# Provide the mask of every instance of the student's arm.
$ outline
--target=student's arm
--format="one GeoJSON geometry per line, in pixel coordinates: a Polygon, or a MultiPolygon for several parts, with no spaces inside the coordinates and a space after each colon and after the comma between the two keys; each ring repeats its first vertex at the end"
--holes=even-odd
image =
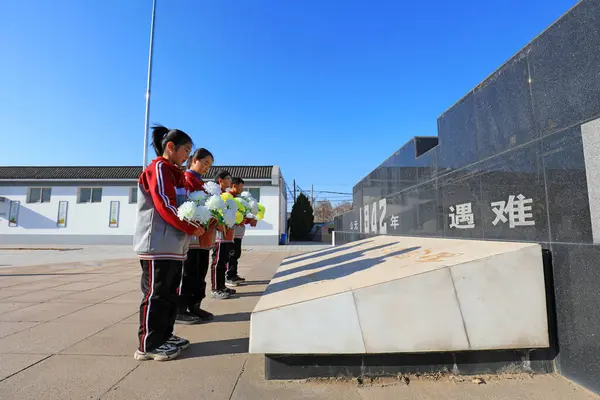
{"type": "Polygon", "coordinates": [[[159,161],[151,168],[147,170],[147,175],[149,190],[155,207],[160,215],[167,223],[180,230],[190,235],[194,235],[198,228],[184,221],[181,221],[177,215],[176,196],[175,183],[172,174],[164,167],[162,162],[159,161]]]}

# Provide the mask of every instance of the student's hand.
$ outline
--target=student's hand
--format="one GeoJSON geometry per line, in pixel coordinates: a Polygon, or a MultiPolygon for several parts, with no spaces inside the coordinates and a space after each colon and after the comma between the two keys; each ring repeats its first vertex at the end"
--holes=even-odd
{"type": "Polygon", "coordinates": [[[201,236],[205,233],[205,229],[203,227],[199,227],[194,231],[193,236],[197,236],[197,237],[201,236]]]}

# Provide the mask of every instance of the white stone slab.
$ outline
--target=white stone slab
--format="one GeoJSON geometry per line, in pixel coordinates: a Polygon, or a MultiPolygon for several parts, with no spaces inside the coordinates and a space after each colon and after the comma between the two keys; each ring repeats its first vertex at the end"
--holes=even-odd
{"type": "Polygon", "coordinates": [[[548,325],[546,310],[545,290],[542,259],[538,248],[532,246],[527,248],[519,249],[475,262],[450,267],[472,350],[528,348],[544,348],[549,346],[548,325]]]}
{"type": "Polygon", "coordinates": [[[541,247],[537,244],[408,237],[379,236],[341,246],[293,257],[283,262],[252,314],[250,351],[256,353],[281,354],[337,354],[450,351],[524,347],[548,347],[548,337],[541,247]],[[457,287],[452,278],[460,280],[457,287]]]}
{"type": "Polygon", "coordinates": [[[367,353],[404,352],[419,352],[426,348],[430,351],[442,351],[452,348],[469,348],[468,342],[450,273],[447,269],[439,270],[362,289],[356,290],[354,295],[367,353]]]}
{"type": "Polygon", "coordinates": [[[251,317],[250,336],[250,353],[256,353],[268,352],[274,354],[285,354],[289,353],[300,354],[340,354],[344,353],[351,354],[365,353],[365,348],[352,293],[348,292],[304,303],[294,304],[288,307],[273,309],[268,312],[253,313],[251,317]]]}

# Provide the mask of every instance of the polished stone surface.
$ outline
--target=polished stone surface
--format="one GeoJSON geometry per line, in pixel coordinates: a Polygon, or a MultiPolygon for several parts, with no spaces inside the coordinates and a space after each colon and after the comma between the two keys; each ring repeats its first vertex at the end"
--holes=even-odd
{"type": "Polygon", "coordinates": [[[556,300],[557,322],[560,349],[557,364],[559,371],[568,378],[600,394],[600,341],[598,340],[600,323],[600,297],[598,289],[600,285],[600,269],[598,263],[600,259],[600,245],[552,244],[556,300]]]}
{"type": "Polygon", "coordinates": [[[373,354],[542,348],[549,347],[549,339],[541,246],[532,244],[417,237],[376,236],[372,238],[288,259],[283,262],[252,313],[250,333],[250,352],[272,354],[373,354]],[[391,312],[389,304],[400,305],[400,309],[391,312]]]}
{"type": "Polygon", "coordinates": [[[532,94],[537,123],[543,136],[597,117],[600,111],[600,81],[598,71],[600,64],[600,29],[600,7],[597,0],[584,0],[531,43],[528,57],[532,76],[532,94]]]}
{"type": "Polygon", "coordinates": [[[379,179],[366,178],[357,183],[353,191],[355,211],[335,218],[337,243],[347,243],[381,234],[537,242],[553,254],[562,249],[554,258],[554,268],[557,311],[559,318],[558,341],[561,353],[557,364],[563,374],[598,390],[598,371],[590,367],[595,349],[590,348],[589,332],[598,330],[596,319],[597,299],[585,297],[590,306],[573,308],[585,294],[597,289],[596,270],[592,270],[592,255],[599,251],[593,244],[600,244],[600,54],[600,1],[583,0],[438,118],[439,144],[416,158],[413,139],[369,175],[379,179]],[[393,174],[378,172],[383,167],[399,169],[393,174]],[[575,319],[578,324],[564,324],[567,318],[575,319]]]}

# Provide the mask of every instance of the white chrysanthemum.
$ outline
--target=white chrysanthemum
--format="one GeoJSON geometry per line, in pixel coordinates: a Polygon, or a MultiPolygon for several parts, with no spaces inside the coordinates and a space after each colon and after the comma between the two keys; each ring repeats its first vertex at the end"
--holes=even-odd
{"type": "Polygon", "coordinates": [[[225,208],[228,210],[233,210],[234,213],[238,211],[238,207],[237,203],[233,200],[231,199],[229,199],[225,201],[225,208]]]}
{"type": "Polygon", "coordinates": [[[204,188],[207,193],[212,196],[219,195],[221,194],[221,190],[220,185],[214,182],[208,182],[204,184],[204,188]]]}
{"type": "Polygon", "coordinates": [[[193,219],[203,225],[207,225],[209,221],[212,216],[212,214],[210,210],[205,205],[201,205],[196,207],[195,213],[193,219]]]}
{"type": "Polygon", "coordinates": [[[208,207],[208,209],[212,211],[216,211],[221,210],[225,208],[225,203],[222,198],[218,195],[212,195],[206,202],[206,207],[208,207]]]}
{"type": "Polygon", "coordinates": [[[250,192],[249,191],[245,191],[240,194],[240,197],[247,199],[253,198],[252,197],[252,196],[250,192]]]}
{"type": "Polygon", "coordinates": [[[256,215],[257,214],[259,210],[258,209],[258,204],[256,201],[252,200],[251,200],[247,203],[249,203],[249,206],[251,213],[256,215]]]}
{"type": "Polygon", "coordinates": [[[246,216],[246,218],[251,219],[257,219],[257,217],[252,213],[247,213],[246,216]]]}
{"type": "Polygon", "coordinates": [[[223,214],[223,220],[226,226],[228,227],[232,227],[235,225],[236,219],[236,211],[229,209],[231,210],[226,210],[223,214]]]}
{"type": "Polygon", "coordinates": [[[207,197],[208,197],[207,193],[206,193],[202,191],[193,191],[195,192],[191,192],[188,196],[188,200],[196,202],[196,204],[201,205],[205,203],[207,197]]]}
{"type": "Polygon", "coordinates": [[[192,201],[186,201],[178,208],[177,213],[180,220],[192,220],[195,214],[196,208],[196,204],[192,201]]]}

